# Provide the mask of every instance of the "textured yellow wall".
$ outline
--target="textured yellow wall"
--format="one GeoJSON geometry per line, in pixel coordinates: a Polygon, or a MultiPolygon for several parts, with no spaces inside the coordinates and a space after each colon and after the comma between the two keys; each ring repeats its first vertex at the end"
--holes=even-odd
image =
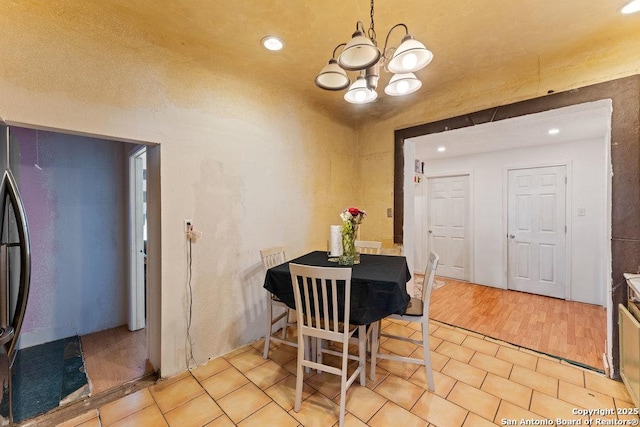
{"type": "Polygon", "coordinates": [[[82,29],[53,26],[44,16],[19,15],[5,20],[0,13],[0,118],[42,126],[161,143],[162,284],[161,349],[162,376],[171,375],[186,368],[187,248],[182,219],[191,218],[203,237],[193,245],[193,318],[191,334],[197,364],[264,336],[266,299],[259,248],[285,243],[291,258],[312,249],[325,249],[330,225],[339,223],[339,211],[352,202],[357,186],[357,151],[355,130],[336,123],[309,107],[303,98],[274,86],[266,87],[210,70],[205,70],[179,56],[144,43],[118,43],[113,40],[82,35],[82,29]]]}

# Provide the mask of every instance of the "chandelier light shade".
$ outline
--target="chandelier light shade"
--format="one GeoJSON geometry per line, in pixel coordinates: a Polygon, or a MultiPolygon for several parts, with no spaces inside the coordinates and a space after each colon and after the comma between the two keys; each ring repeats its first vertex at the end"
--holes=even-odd
{"type": "Polygon", "coordinates": [[[421,88],[422,83],[413,73],[427,66],[433,59],[433,53],[426,48],[424,44],[416,40],[409,34],[407,26],[402,23],[395,24],[387,33],[383,50],[378,48],[374,26],[374,1],[371,0],[371,24],[366,32],[361,20],[356,23],[356,29],[348,43],[339,44],[334,50],[332,58],[317,76],[315,82],[318,87],[327,90],[336,91],[348,88],[344,96],[345,101],[356,104],[368,103],[376,100],[378,95],[376,91],[381,68],[387,72],[394,73],[385,89],[385,94],[392,96],[400,96],[412,93],[421,88]],[[398,27],[404,28],[405,34],[397,48],[391,47],[387,49],[391,33],[398,27]],[[349,86],[350,80],[347,71],[359,71],[361,75],[349,86]],[[336,60],[336,52],[340,47],[344,48],[336,60]]]}
{"type": "Polygon", "coordinates": [[[398,96],[407,95],[416,91],[422,86],[422,82],[412,73],[405,73],[401,74],[394,74],[390,80],[384,91],[387,95],[394,96],[398,96]]]}
{"type": "Polygon", "coordinates": [[[363,104],[372,102],[376,100],[378,95],[376,91],[367,87],[366,80],[364,76],[360,74],[356,80],[349,88],[347,92],[345,93],[344,98],[346,101],[355,104],[363,104]]]}
{"type": "Polygon", "coordinates": [[[395,51],[387,65],[388,70],[394,73],[412,73],[421,69],[430,63],[433,58],[433,54],[420,42],[416,40],[408,34],[403,40],[399,47],[395,51]]]}
{"type": "Polygon", "coordinates": [[[336,60],[333,57],[318,75],[315,80],[316,85],[322,89],[336,91],[344,89],[348,87],[351,82],[344,69],[339,66],[336,60]]]}
{"type": "Polygon", "coordinates": [[[345,48],[338,58],[339,65],[346,70],[355,71],[365,69],[377,63],[380,58],[381,53],[373,41],[365,36],[363,32],[357,31],[352,35],[352,39],[347,44],[345,48]]]}

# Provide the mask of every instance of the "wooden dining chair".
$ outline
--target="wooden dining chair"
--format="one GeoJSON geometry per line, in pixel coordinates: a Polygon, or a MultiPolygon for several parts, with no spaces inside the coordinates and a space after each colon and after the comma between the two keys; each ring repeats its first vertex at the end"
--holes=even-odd
{"type": "Polygon", "coordinates": [[[351,279],[352,268],[318,267],[290,263],[291,278],[293,286],[297,318],[298,344],[295,403],[294,410],[299,413],[302,398],[303,380],[303,368],[309,368],[341,376],[339,427],[344,426],[346,391],[359,375],[361,385],[365,386],[366,364],[366,326],[349,325],[350,313],[351,279]],[[340,357],[340,368],[322,362],[322,352],[340,357]],[[349,341],[357,331],[358,335],[358,355],[349,355],[349,341]],[[307,338],[316,343],[317,354],[309,356],[305,349],[308,343],[307,338]],[[322,341],[333,341],[341,344],[341,351],[332,350],[322,345],[322,341]],[[358,366],[352,374],[348,375],[347,367],[349,358],[358,360],[358,366]]]}
{"type": "MultiPolygon", "coordinates": [[[[269,315],[267,323],[267,328],[263,353],[264,360],[268,358],[268,354],[271,342],[279,343],[289,345],[293,347],[297,347],[297,343],[286,339],[287,330],[289,326],[295,326],[294,323],[289,322],[290,312],[290,308],[283,302],[273,294],[269,293],[268,311],[269,315]],[[281,338],[273,335],[273,326],[282,322],[282,333],[281,338]],[[274,318],[274,307],[279,313],[274,318]]],[[[263,264],[265,271],[270,268],[286,262],[285,248],[282,246],[277,246],[264,249],[260,251],[263,264]]]]}
{"type": "Polygon", "coordinates": [[[425,280],[422,287],[422,292],[421,299],[415,298],[411,299],[404,314],[392,314],[385,319],[393,319],[408,322],[421,323],[422,340],[418,340],[396,335],[380,330],[381,321],[374,323],[371,339],[371,369],[370,376],[372,380],[375,380],[376,359],[384,359],[409,363],[424,365],[425,367],[428,384],[431,391],[435,391],[431,361],[429,343],[429,302],[439,258],[437,254],[431,251],[425,272],[425,280]],[[380,337],[408,342],[422,346],[424,355],[422,359],[406,357],[391,353],[379,353],[380,337]]]}
{"type": "Polygon", "coordinates": [[[378,241],[373,241],[355,240],[354,245],[355,243],[356,251],[362,254],[369,254],[380,255],[382,246],[382,242],[378,241]]]}

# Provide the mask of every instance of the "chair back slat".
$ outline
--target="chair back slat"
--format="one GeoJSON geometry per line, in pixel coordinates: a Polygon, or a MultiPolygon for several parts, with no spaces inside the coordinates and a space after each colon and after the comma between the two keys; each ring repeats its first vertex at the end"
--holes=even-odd
{"type": "Polygon", "coordinates": [[[423,314],[428,315],[428,310],[430,299],[431,291],[432,291],[435,274],[439,260],[439,256],[433,252],[430,252],[429,258],[427,264],[425,272],[424,282],[422,288],[423,314]]]}
{"type": "Polygon", "coordinates": [[[349,320],[351,285],[351,269],[347,268],[310,266],[291,263],[290,269],[296,307],[299,319],[306,327],[333,333],[344,333],[339,326],[339,321],[348,324],[349,320]],[[344,282],[344,301],[338,299],[342,285],[338,282],[344,282]]]}
{"type": "Polygon", "coordinates": [[[286,262],[285,246],[276,246],[274,247],[267,248],[260,251],[263,264],[266,270],[267,269],[283,263],[286,262]]]}
{"type": "Polygon", "coordinates": [[[378,255],[381,253],[382,243],[381,241],[372,241],[356,240],[354,243],[357,252],[364,254],[369,254],[378,255]]]}

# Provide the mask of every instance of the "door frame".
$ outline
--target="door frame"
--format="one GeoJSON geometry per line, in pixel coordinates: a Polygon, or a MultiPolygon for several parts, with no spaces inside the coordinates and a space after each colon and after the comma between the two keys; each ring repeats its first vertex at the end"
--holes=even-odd
{"type": "Polygon", "coordinates": [[[129,153],[129,205],[128,213],[129,219],[128,224],[129,246],[128,311],[128,317],[127,321],[129,330],[134,331],[146,327],[146,286],[144,257],[140,257],[140,251],[144,251],[143,222],[141,218],[143,213],[142,209],[144,201],[143,196],[143,178],[138,161],[142,155],[146,155],[147,147],[143,145],[135,148],[129,153]]]}
{"type": "Polygon", "coordinates": [[[437,178],[445,178],[461,176],[468,176],[468,207],[467,211],[468,223],[468,239],[467,243],[468,257],[467,261],[468,269],[468,279],[470,283],[475,283],[475,267],[474,234],[474,189],[473,170],[464,170],[462,171],[440,172],[429,173],[425,174],[424,199],[424,203],[423,210],[425,218],[425,223],[421,226],[422,235],[420,236],[428,253],[429,249],[428,238],[427,234],[429,217],[428,213],[429,189],[429,180],[437,178]]]}
{"type": "Polygon", "coordinates": [[[571,282],[572,250],[571,245],[572,237],[571,216],[572,208],[571,204],[572,198],[572,161],[560,161],[556,162],[550,162],[527,164],[520,164],[503,167],[503,187],[502,191],[503,199],[503,230],[502,234],[503,238],[503,275],[503,289],[508,290],[508,232],[508,186],[509,182],[508,175],[509,171],[514,170],[528,169],[563,166],[565,167],[566,186],[565,190],[565,224],[566,228],[565,239],[565,300],[570,301],[571,295],[571,282]]]}

